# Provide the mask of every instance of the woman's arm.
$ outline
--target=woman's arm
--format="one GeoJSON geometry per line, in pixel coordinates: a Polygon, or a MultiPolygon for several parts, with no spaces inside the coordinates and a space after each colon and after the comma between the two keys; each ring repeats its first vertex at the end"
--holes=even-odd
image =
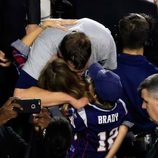
{"type": "Polygon", "coordinates": [[[41,99],[42,105],[43,106],[45,107],[67,103],[71,104],[74,108],[78,109],[87,105],[89,101],[88,98],[84,97],[80,99],[76,99],[65,93],[61,92],[52,92],[36,87],[29,87],[31,88],[23,89],[19,88],[15,88],[14,95],[14,96],[25,99],[28,98],[37,98],[41,99]]]}
{"type": "Polygon", "coordinates": [[[65,31],[67,30],[65,26],[66,25],[73,25],[77,23],[77,21],[75,20],[54,19],[48,19],[44,21],[37,27],[36,28],[36,29],[31,32],[30,33],[23,37],[22,41],[25,45],[29,46],[33,45],[32,44],[42,31],[43,32],[46,28],[51,27],[58,28],[63,30],[65,31]]]}
{"type": "Polygon", "coordinates": [[[17,68],[18,66],[20,70],[26,61],[29,53],[30,47],[39,35],[42,32],[48,27],[52,27],[61,29],[66,31],[66,29],[65,25],[71,25],[76,24],[77,21],[76,20],[72,20],[54,19],[50,19],[43,21],[44,22],[40,25],[39,26],[37,25],[35,29],[24,36],[21,40],[17,40],[10,45],[15,48],[12,53],[14,58],[16,62],[17,68]]]}

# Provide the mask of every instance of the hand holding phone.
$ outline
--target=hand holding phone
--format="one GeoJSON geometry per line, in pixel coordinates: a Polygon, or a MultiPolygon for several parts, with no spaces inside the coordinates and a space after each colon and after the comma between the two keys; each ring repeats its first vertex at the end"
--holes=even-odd
{"type": "Polygon", "coordinates": [[[41,110],[41,100],[39,99],[15,99],[14,102],[15,103],[20,105],[21,107],[22,108],[13,107],[13,109],[19,113],[39,113],[41,110]]]}

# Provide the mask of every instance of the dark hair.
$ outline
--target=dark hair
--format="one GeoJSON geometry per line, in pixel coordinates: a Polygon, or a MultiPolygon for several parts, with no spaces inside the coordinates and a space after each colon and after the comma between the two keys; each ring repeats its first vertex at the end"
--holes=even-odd
{"type": "Polygon", "coordinates": [[[147,21],[145,16],[139,14],[133,13],[132,13],[128,16],[126,16],[119,21],[119,29],[120,35],[122,42],[124,48],[135,49],[142,48],[147,40],[148,40],[150,29],[150,25],[148,21],[147,21]]]}
{"type": "Polygon", "coordinates": [[[70,62],[74,65],[75,69],[80,70],[84,68],[88,61],[91,55],[91,43],[88,37],[82,32],[73,32],[71,33],[66,35],[61,42],[59,46],[59,53],[58,51],[59,56],[61,55],[63,59],[67,62],[69,61],[70,62]]]}
{"type": "Polygon", "coordinates": [[[140,94],[142,90],[145,89],[153,96],[156,98],[158,98],[158,74],[155,74],[151,75],[145,79],[145,80],[141,82],[138,88],[138,92],[139,90],[140,94]]]}
{"type": "Polygon", "coordinates": [[[46,129],[46,133],[44,138],[44,142],[46,153],[46,157],[51,158],[65,158],[66,156],[67,151],[69,148],[71,144],[72,136],[72,130],[70,124],[66,118],[62,117],[53,117],[53,118],[49,125],[46,129]]]}
{"type": "Polygon", "coordinates": [[[44,69],[43,69],[41,73],[38,81],[38,85],[39,87],[50,91],[59,92],[64,92],[78,99],[84,96],[86,87],[86,85],[85,83],[80,76],[79,76],[74,72],[70,70],[70,69],[63,59],[61,59],[57,58],[46,65],[44,69]]]}

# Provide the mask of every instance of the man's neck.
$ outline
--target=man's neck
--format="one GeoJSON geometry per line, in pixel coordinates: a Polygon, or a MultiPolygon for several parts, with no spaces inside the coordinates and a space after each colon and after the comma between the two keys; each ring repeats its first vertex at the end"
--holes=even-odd
{"type": "Polygon", "coordinates": [[[144,48],[135,49],[123,48],[123,53],[133,55],[143,55],[144,53],[144,48]]]}

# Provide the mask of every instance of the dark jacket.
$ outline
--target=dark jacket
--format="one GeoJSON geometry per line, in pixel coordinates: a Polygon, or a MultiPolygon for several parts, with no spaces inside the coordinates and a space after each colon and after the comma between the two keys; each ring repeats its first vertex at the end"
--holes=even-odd
{"type": "Polygon", "coordinates": [[[145,158],[157,158],[158,156],[158,139],[153,145],[147,154],[145,158]]]}
{"type": "Polygon", "coordinates": [[[114,25],[117,25],[119,20],[124,16],[125,16],[132,12],[135,13],[145,13],[152,16],[153,17],[158,19],[158,15],[157,6],[154,4],[145,0],[104,0],[100,1],[94,0],[72,0],[75,2],[73,2],[75,6],[76,10],[76,17],[79,18],[86,17],[91,18],[97,21],[98,21],[104,25],[112,31],[113,31],[114,27],[114,25]]]}
{"type": "MultiPolygon", "coordinates": [[[[118,23],[121,18],[128,15],[130,13],[144,13],[151,16],[152,17],[156,20],[158,21],[158,9],[156,5],[155,4],[145,0],[103,0],[99,1],[95,0],[72,0],[74,1],[76,17],[77,18],[87,17],[95,20],[101,23],[111,30],[113,36],[116,42],[117,48],[118,53],[121,53],[122,49],[121,45],[120,44],[120,40],[118,34],[118,23]]],[[[152,45],[145,47],[145,55],[149,61],[158,66],[158,57],[157,50],[158,32],[157,34],[153,33],[152,41],[152,45]]],[[[155,27],[155,28],[157,32],[157,27],[155,27]]]]}
{"type": "MultiPolygon", "coordinates": [[[[25,28],[28,23],[31,24],[38,24],[40,21],[40,0],[0,0],[0,50],[4,51],[6,55],[9,59],[13,59],[12,54],[12,49],[10,46],[11,43],[19,38],[21,39],[25,34],[25,28]],[[28,17],[26,20],[26,16],[28,17]]],[[[1,91],[0,96],[0,105],[4,105],[3,104],[12,94],[14,89],[17,76],[17,72],[14,66],[12,64],[11,67],[7,68],[0,67],[0,72],[1,76],[0,81],[0,87],[1,91]],[[11,80],[9,79],[12,78],[11,80]]]]}
{"type": "Polygon", "coordinates": [[[137,90],[138,87],[141,82],[147,77],[153,74],[158,73],[158,67],[155,66],[150,63],[144,56],[140,55],[131,55],[123,53],[119,54],[117,59],[118,63],[117,69],[113,70],[116,74],[118,74],[121,80],[122,86],[123,84],[124,97],[122,98],[125,102],[129,113],[132,119],[132,122],[135,124],[133,130],[136,134],[141,134],[139,133],[145,132],[147,133],[155,129],[155,124],[148,119],[148,116],[146,110],[142,109],[142,100],[137,90]]]}
{"type": "Polygon", "coordinates": [[[27,10],[28,8],[27,12],[28,20],[28,24],[39,24],[40,22],[40,16],[41,18],[40,13],[41,15],[40,10],[40,0],[28,0],[28,5],[27,10]]]}
{"type": "Polygon", "coordinates": [[[0,158],[24,158],[24,156],[27,145],[23,139],[12,130],[12,128],[3,126],[1,126],[0,129],[0,158]]]}
{"type": "Polygon", "coordinates": [[[11,43],[19,38],[22,38],[25,34],[25,28],[28,23],[31,24],[38,24],[40,21],[40,0],[0,0],[0,35],[1,39],[0,44],[0,49],[4,51],[8,55],[6,56],[11,57],[10,46],[11,43]]]}

